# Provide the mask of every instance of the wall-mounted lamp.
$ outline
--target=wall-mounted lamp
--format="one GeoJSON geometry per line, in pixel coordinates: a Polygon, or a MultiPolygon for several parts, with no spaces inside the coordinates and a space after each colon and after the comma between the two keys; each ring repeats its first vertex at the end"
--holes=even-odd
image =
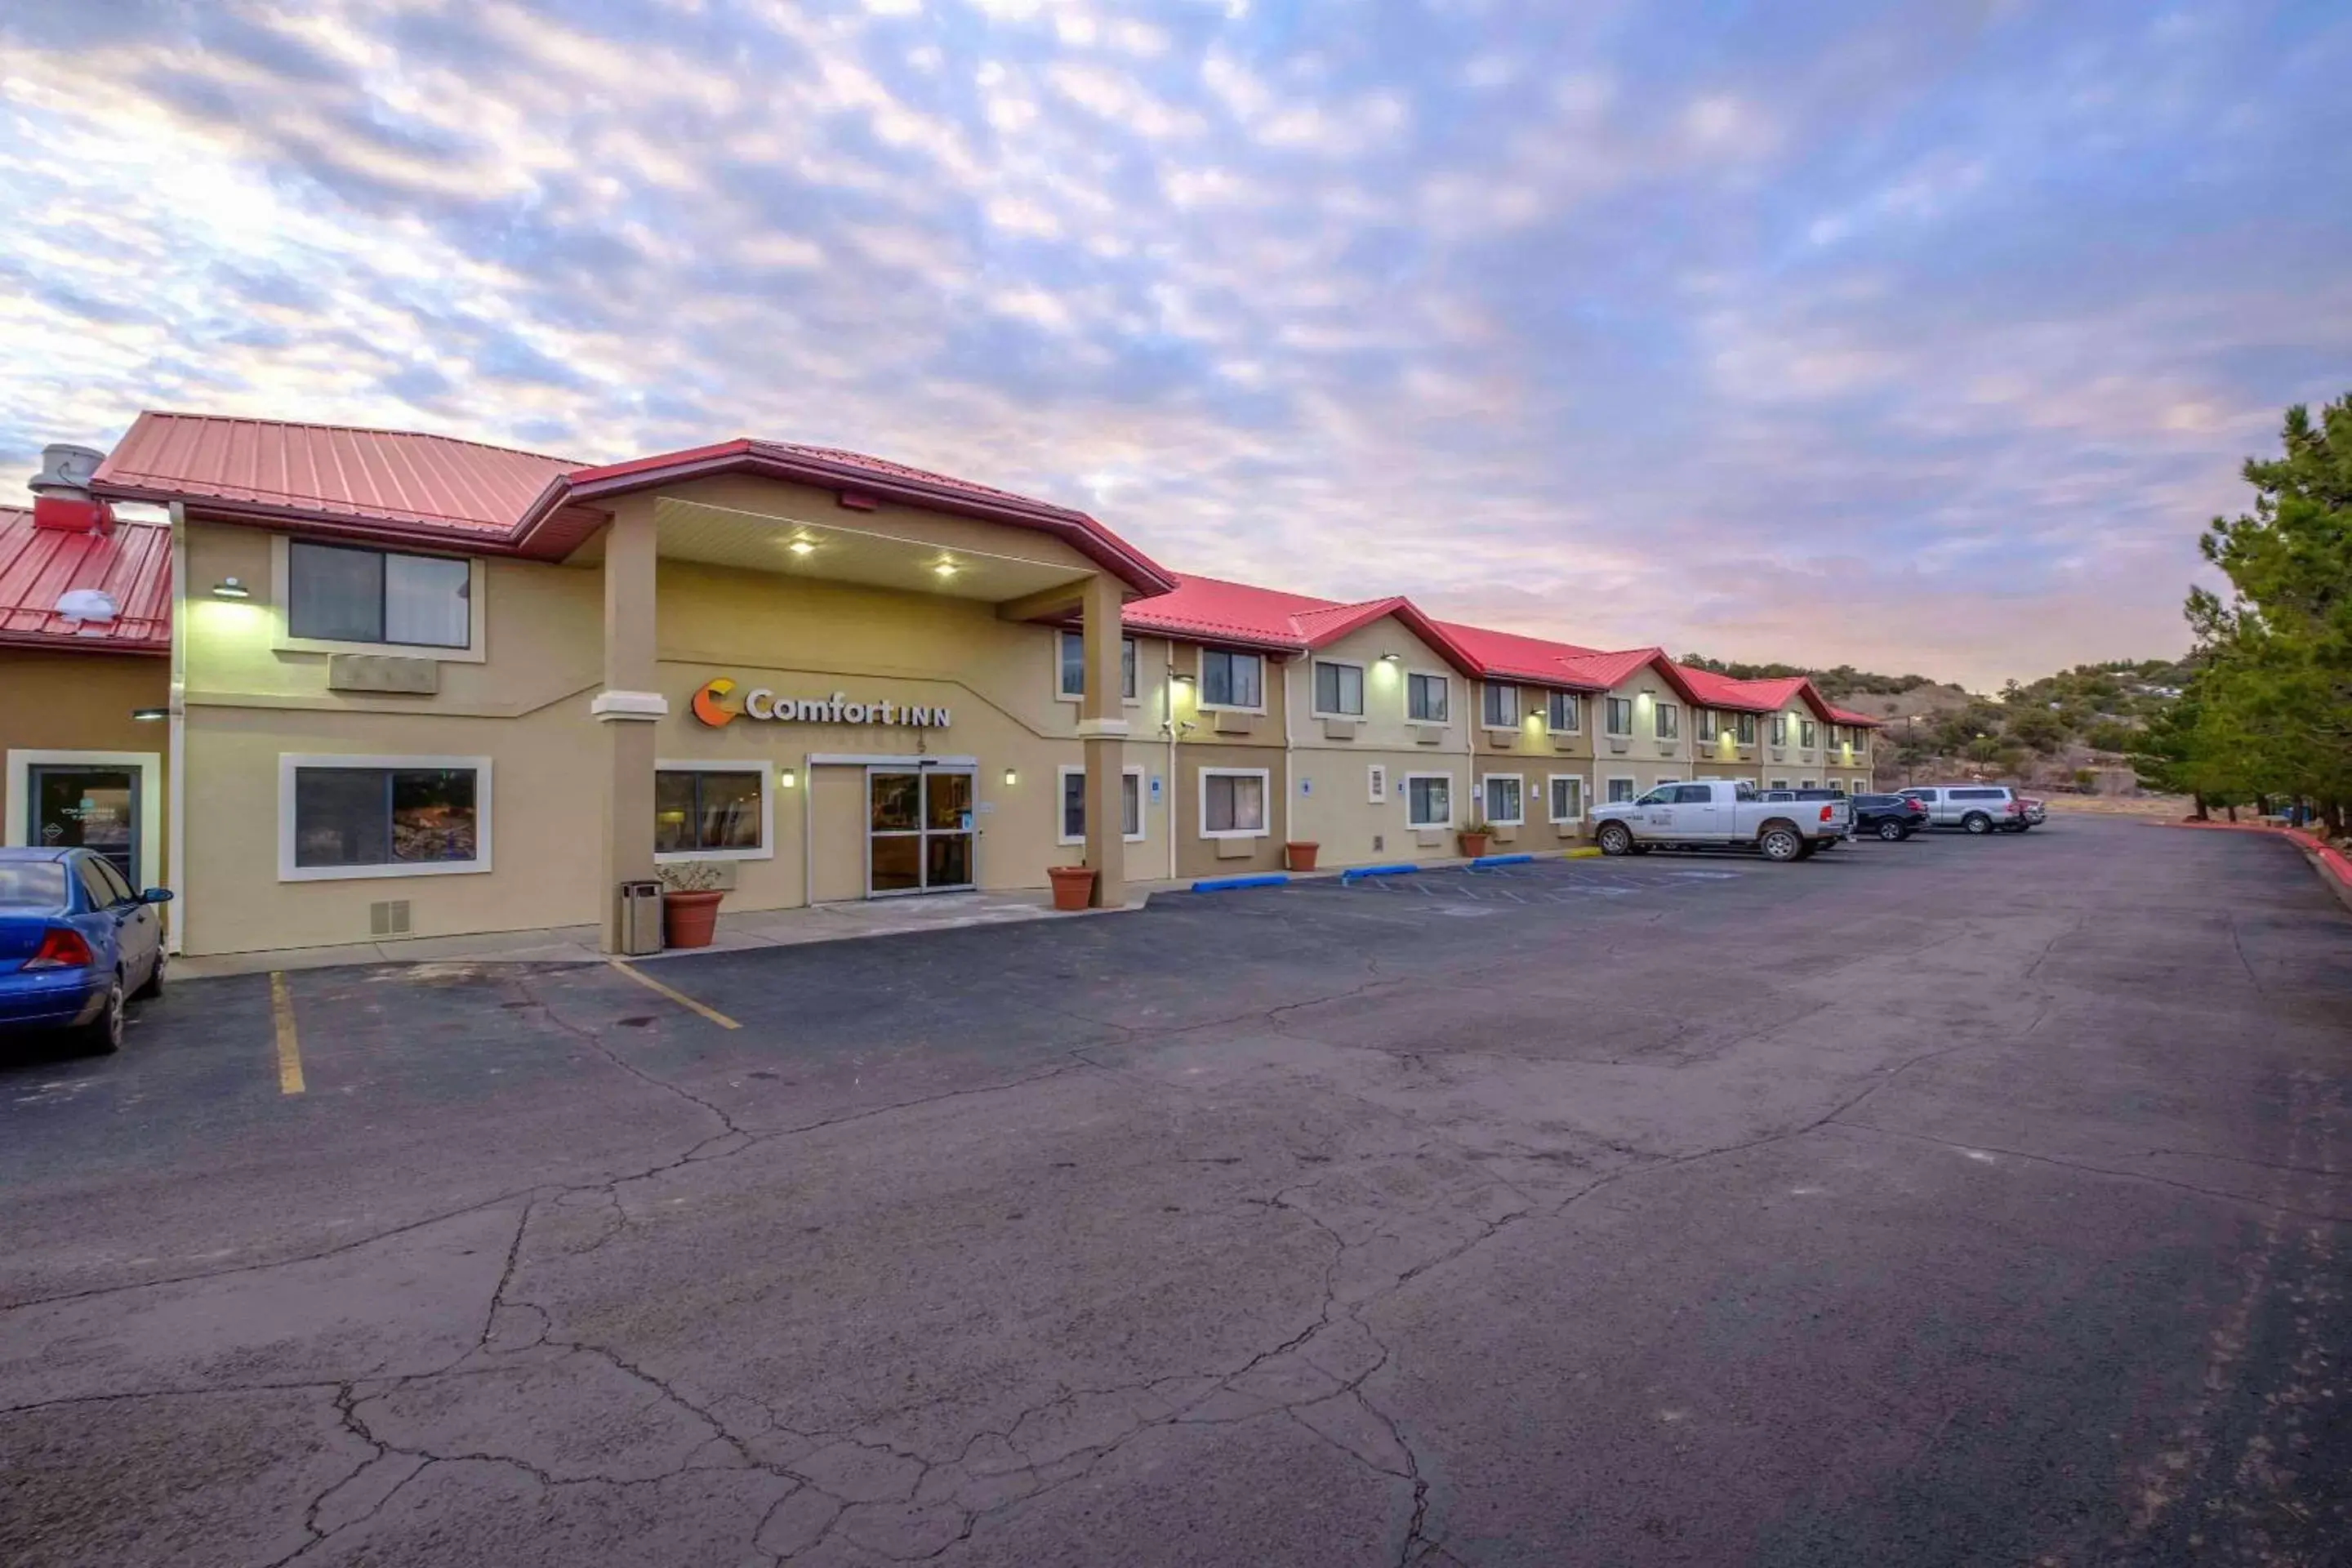
{"type": "Polygon", "coordinates": [[[139,708],[131,710],[130,717],[135,721],[145,722],[162,721],[169,717],[168,709],[163,708],[139,708]]]}
{"type": "Polygon", "coordinates": [[[786,789],[795,788],[798,781],[795,770],[789,768],[780,770],[778,781],[780,787],[786,789]]]}
{"type": "Polygon", "coordinates": [[[1391,664],[1398,664],[1402,662],[1401,655],[1392,651],[1381,654],[1380,658],[1381,662],[1391,664]]]}
{"type": "Polygon", "coordinates": [[[816,547],[814,542],[806,539],[793,539],[788,546],[791,552],[797,556],[804,556],[814,552],[816,547]]]}
{"type": "Polygon", "coordinates": [[[1009,767],[1004,770],[1003,776],[1003,782],[1008,787],[1017,785],[1017,773],[1015,769],[1009,767]]]}
{"type": "Polygon", "coordinates": [[[1192,686],[1195,682],[1195,678],[1192,674],[1178,672],[1171,675],[1171,679],[1174,684],[1181,686],[1192,686]]]}
{"type": "Polygon", "coordinates": [[[942,560],[934,565],[933,570],[935,574],[943,578],[952,577],[958,570],[957,563],[949,560],[942,560]]]}
{"type": "Polygon", "coordinates": [[[224,579],[211,589],[211,594],[215,597],[233,600],[243,600],[251,597],[250,590],[237,577],[230,576],[224,579]]]}

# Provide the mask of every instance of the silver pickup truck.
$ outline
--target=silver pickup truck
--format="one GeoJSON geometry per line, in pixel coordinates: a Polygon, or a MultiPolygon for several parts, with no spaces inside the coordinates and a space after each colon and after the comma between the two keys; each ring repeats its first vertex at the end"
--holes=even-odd
{"type": "Polygon", "coordinates": [[[1753,847],[1776,862],[1806,859],[1824,846],[1843,840],[1851,826],[1851,805],[1844,799],[1763,802],[1753,785],[1744,781],[1703,780],[1659,785],[1633,802],[1597,806],[1592,810],[1598,847],[1609,856],[1645,853],[1654,847],[1753,847]]]}

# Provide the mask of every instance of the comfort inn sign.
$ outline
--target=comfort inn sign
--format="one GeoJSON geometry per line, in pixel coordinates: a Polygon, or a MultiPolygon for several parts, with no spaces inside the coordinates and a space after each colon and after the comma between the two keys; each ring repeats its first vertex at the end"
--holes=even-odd
{"type": "Polygon", "coordinates": [[[740,705],[732,700],[738,683],[722,677],[709,681],[696,691],[688,705],[696,719],[708,727],[720,728],[739,717],[760,721],[861,725],[873,724],[945,729],[951,722],[949,707],[898,703],[887,700],[855,701],[840,691],[820,699],[780,697],[768,688],[755,687],[743,693],[740,705]]]}

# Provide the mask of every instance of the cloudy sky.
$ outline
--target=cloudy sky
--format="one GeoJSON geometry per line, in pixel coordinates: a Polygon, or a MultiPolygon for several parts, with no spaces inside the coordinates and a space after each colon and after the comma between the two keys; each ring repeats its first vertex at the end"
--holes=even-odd
{"type": "Polygon", "coordinates": [[[1440,612],[1590,643],[1923,670],[1982,685],[2083,659],[2176,653],[2199,523],[2242,500],[2236,462],[2273,442],[2281,406],[2352,389],[2352,5],[1939,0],[1862,4],[1265,0],[7,0],[0,28],[0,470],[29,471],[44,440],[112,441],[142,405],[429,428],[599,461],[745,433],[845,445],[1087,506],[1169,565],[1349,598],[1403,590],[1440,612]]]}

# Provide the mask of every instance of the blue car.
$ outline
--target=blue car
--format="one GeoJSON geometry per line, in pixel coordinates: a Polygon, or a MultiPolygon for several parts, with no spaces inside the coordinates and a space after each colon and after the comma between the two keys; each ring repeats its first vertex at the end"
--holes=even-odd
{"type": "Polygon", "coordinates": [[[0,1033],[37,1029],[71,1031],[89,1050],[110,1054],[122,1044],[126,998],[157,995],[163,986],[165,962],[160,906],[173,897],[167,889],[135,891],[109,858],[85,848],[0,847],[0,1033]]]}

